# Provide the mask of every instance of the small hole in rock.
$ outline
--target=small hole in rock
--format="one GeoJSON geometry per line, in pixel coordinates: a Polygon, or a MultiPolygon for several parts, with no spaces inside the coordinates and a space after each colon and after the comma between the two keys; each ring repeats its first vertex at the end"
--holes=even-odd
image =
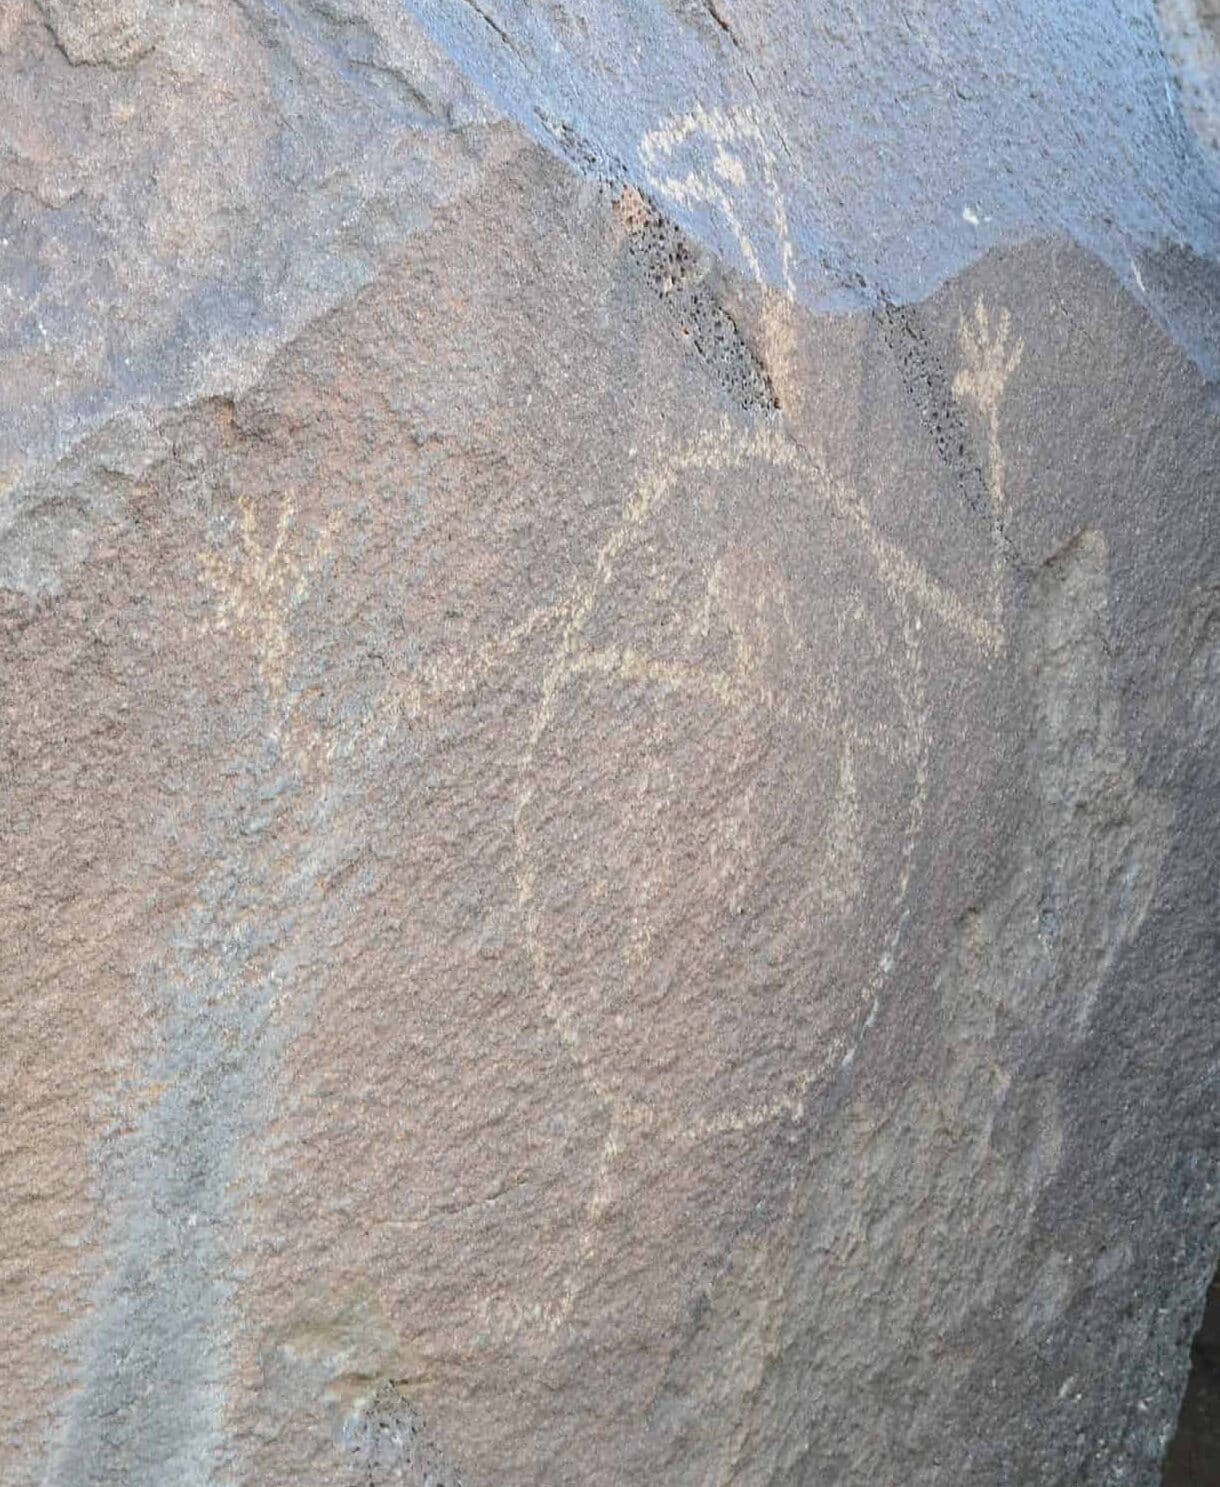
{"type": "Polygon", "coordinates": [[[1175,1434],[1166,1454],[1161,1487],[1220,1487],[1220,1271],[1219,1267],[1208,1291],[1203,1318],[1191,1348],[1191,1369],[1175,1434]]]}

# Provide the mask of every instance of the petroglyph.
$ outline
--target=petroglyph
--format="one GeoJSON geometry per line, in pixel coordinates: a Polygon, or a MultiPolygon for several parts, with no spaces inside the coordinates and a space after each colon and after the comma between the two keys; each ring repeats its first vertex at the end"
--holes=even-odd
{"type": "Polygon", "coordinates": [[[306,552],[292,550],[296,505],[291,492],[280,497],[273,532],[269,538],[262,534],[254,502],[247,496],[238,497],[233,539],[226,547],[203,548],[198,559],[216,594],[216,622],[219,628],[233,632],[249,645],[256,659],[260,680],[273,704],[283,701],[289,646],[289,620],[307,592],[309,577],[326,549],[320,537],[306,552]]]}
{"type": "Polygon", "coordinates": [[[238,497],[229,543],[200,550],[199,563],[215,594],[215,627],[238,636],[251,650],[271,714],[270,733],[304,775],[332,758],[341,740],[323,741],[317,730],[300,721],[298,695],[287,686],[292,654],[291,622],[295,613],[308,597],[313,577],[330,554],[338,517],[334,513],[317,532],[306,538],[299,533],[294,493],[281,494],[270,534],[263,533],[255,503],[246,495],[238,497]]]}
{"type": "MultiPolygon", "coordinates": [[[[726,427],[679,452],[635,493],[572,603],[543,680],[525,757],[515,820],[518,857],[518,901],[535,976],[555,1033],[606,1113],[606,1130],[597,1178],[578,1244],[583,1267],[596,1253],[599,1216],[609,1199],[616,1166],[632,1139],[690,1143],[803,1116],[809,1091],[830,1068],[852,1054],[852,1035],[837,1034],[787,1089],[771,1100],[691,1114],[660,1107],[624,1089],[620,1071],[604,1068],[597,1042],[590,1044],[580,1011],[563,993],[542,928],[537,854],[532,820],[537,800],[539,749],[554,726],[563,695],[593,673],[627,686],[651,686],[701,699],[768,728],[781,719],[827,736],[827,753],[837,760],[833,798],[821,839],[821,861],[808,868],[820,894],[805,912],[846,916],[860,891],[857,754],[876,749],[909,775],[910,787],[889,934],[883,936],[874,973],[860,990],[858,1017],[871,1017],[896,951],[926,792],[927,725],[922,713],[918,618],[904,613],[931,582],[905,583],[915,564],[899,565],[880,538],[866,544],[882,586],[899,610],[903,660],[895,665],[866,606],[836,620],[837,628],[852,620],[872,644],[875,663],[890,674],[902,720],[895,731],[861,730],[839,697],[799,696],[795,677],[778,687],[763,657],[796,640],[797,630],[783,583],[775,575],[742,606],[730,602],[724,558],[714,562],[693,616],[682,628],[690,639],[704,639],[720,620],[728,643],[722,668],[664,661],[625,646],[589,646],[584,635],[616,585],[617,568],[641,542],[646,528],[691,472],[728,473],[759,461],[788,475],[801,470],[803,491],[826,509],[861,514],[858,505],[788,441],[736,434],[726,427]]],[[[572,1275],[559,1296],[491,1308],[503,1328],[547,1335],[560,1328],[571,1314],[579,1289],[572,1275]]],[[[749,855],[749,791],[744,792],[739,812],[727,811],[712,850],[725,841],[728,861],[749,855]]],[[[639,928],[655,886],[649,878],[628,916],[633,961],[645,960],[655,936],[639,928]]],[[[741,906],[722,871],[712,891],[732,910],[741,906]]],[[[742,764],[744,746],[741,734],[724,765],[730,777],[742,764]]],[[[957,613],[943,602],[935,607],[942,613],[957,613]]]]}
{"type": "Polygon", "coordinates": [[[974,404],[985,422],[987,446],[987,484],[992,532],[992,621],[1002,631],[1006,502],[1005,489],[1006,467],[1000,436],[1000,408],[1007,386],[1022,362],[1025,341],[1012,338],[1011,317],[1005,308],[993,320],[981,300],[976,303],[973,323],[964,319],[959,329],[959,343],[964,364],[952,383],[954,394],[974,404]]]}
{"type": "Polygon", "coordinates": [[[565,612],[565,602],[534,610],[522,621],[467,652],[444,658],[428,658],[413,672],[390,683],[379,705],[365,722],[361,733],[369,739],[368,747],[379,751],[402,723],[428,719],[438,709],[474,692],[499,670],[513,661],[527,641],[544,628],[557,622],[565,612]]]}
{"type": "Polygon", "coordinates": [[[239,498],[229,546],[203,548],[197,559],[214,597],[215,615],[207,629],[235,636],[251,653],[267,708],[267,738],[276,744],[233,810],[244,823],[198,885],[194,903],[177,928],[169,957],[144,969],[148,998],[162,1009],[162,1033],[145,1066],[151,1096],[126,1140],[114,1148],[106,1177],[113,1270],[98,1286],[82,1341],[84,1387],[73,1397],[53,1444],[46,1477],[49,1487],[155,1480],[208,1484],[222,1432],[225,1324],[231,1297],[231,1214],[242,1179],[236,1156],[269,1089],[283,1040],[273,1014],[284,985],[276,956],[298,920],[317,906],[323,854],[311,849],[308,837],[280,841],[268,827],[306,809],[326,789],[330,749],[302,713],[291,676],[294,656],[292,622],[329,550],[337,517],[308,539],[299,534],[295,498],[285,492],[266,533],[250,498],[239,498]],[[284,758],[300,773],[286,792],[278,775],[284,758]],[[288,881],[298,895],[292,909],[284,899],[288,881]]]}
{"type": "Polygon", "coordinates": [[[708,110],[699,105],[692,111],[663,121],[641,139],[640,152],[649,186],[675,204],[684,207],[707,206],[720,215],[728,227],[753,279],[767,291],[763,314],[764,359],[782,406],[792,408],[801,393],[795,374],[795,260],[786,199],[779,185],[778,163],[756,111],[745,107],[708,110]],[[748,234],[734,199],[752,177],[760,179],[771,203],[773,241],[769,251],[748,234]],[[678,157],[688,145],[695,155],[682,174],[678,157]],[[765,258],[770,257],[773,273],[766,273],[765,258]]]}
{"type": "MultiPolygon", "coordinates": [[[[992,529],[991,614],[981,615],[932,579],[910,554],[879,533],[859,498],[832,481],[818,462],[781,433],[765,430],[743,436],[726,426],[674,454],[660,470],[644,479],[569,605],[555,651],[543,674],[540,699],[523,763],[515,826],[518,854],[518,901],[532,965],[556,1034],[605,1112],[607,1132],[579,1243],[582,1267],[596,1254],[598,1219],[608,1200],[616,1164],[632,1138],[687,1143],[804,1117],[809,1092],[831,1068],[854,1057],[856,1038],[874,1021],[905,925],[905,905],[926,798],[928,735],[921,681],[921,612],[933,616],[987,652],[1003,649],[1004,473],[998,414],[1006,384],[1020,363],[1023,343],[1010,344],[1010,318],[1001,313],[993,329],[981,305],[961,333],[965,366],[956,391],[975,402],[987,421],[992,529]],[[589,647],[583,636],[601,596],[613,590],[617,566],[682,478],[694,470],[723,474],[756,459],[798,481],[808,496],[853,522],[872,562],[875,578],[899,619],[902,661],[896,664],[877,633],[874,654],[879,667],[899,665],[902,726],[897,738],[866,734],[847,715],[838,730],[838,778],[822,841],[822,863],[810,873],[824,890],[818,911],[847,917],[860,892],[860,802],[855,762],[862,751],[878,748],[911,773],[910,795],[889,932],[883,936],[874,971],[859,990],[860,1024],[834,1037],[784,1092],[769,1100],[682,1117],[624,1093],[619,1080],[599,1067],[597,1047],[588,1047],[575,1007],[557,992],[557,978],[540,934],[539,875],[529,823],[538,788],[535,777],[539,746],[554,724],[561,694],[595,671],[627,685],[652,685],[714,702],[744,718],[753,706],[767,712],[793,710],[792,691],[761,685],[754,649],[730,620],[733,664],[723,669],[693,668],[617,646],[589,647]]],[[[572,1315],[579,1287],[572,1274],[558,1296],[490,1308],[506,1331],[552,1334],[572,1315]]],[[[723,559],[714,564],[688,633],[706,637],[717,611],[725,614],[723,559]]],[[[629,916],[632,959],[645,960],[656,936],[640,928],[640,904],[629,916]]],[[[814,703],[800,717],[805,726],[826,725],[825,711],[814,703]]],[[[876,628],[871,612],[863,606],[854,618],[876,628]]],[[[786,603],[782,603],[786,628],[795,629],[786,603]]]]}
{"type": "Polygon", "coordinates": [[[743,107],[708,110],[698,105],[693,111],[665,120],[643,137],[639,150],[650,186],[680,206],[708,205],[723,216],[753,277],[760,283],[767,282],[761,249],[746,232],[735,203],[735,193],[743,189],[751,173],[761,177],[772,203],[775,269],[787,295],[794,295],[794,256],[786,203],[778,182],[777,162],[755,110],[743,107]],[[681,175],[674,171],[674,157],[688,144],[714,147],[710,167],[695,158],[681,175]]]}
{"type": "MultiPolygon", "coordinates": [[[[1039,662],[1037,714],[1042,839],[1020,888],[1028,896],[1037,878],[1033,863],[1044,865],[1037,919],[1043,931],[1031,957],[1038,964],[1008,996],[1024,1015],[1035,994],[1060,996],[1066,1005],[1053,1017],[1076,1038],[1084,1032],[1112,960],[1135,935],[1153,900],[1157,877],[1168,846],[1171,817],[1165,801],[1136,781],[1126,755],[1110,652],[1108,544],[1103,533],[1085,529],[1044,566],[1038,591],[1040,627],[1034,638],[1039,662]]],[[[1013,935],[1016,912],[1008,902],[994,908],[1005,935],[1013,935]]],[[[1002,944],[999,929],[991,937],[1002,944]]]]}
{"type": "MultiPolygon", "coordinates": [[[[688,1145],[804,1118],[811,1092],[834,1067],[849,1061],[877,1013],[906,926],[908,894],[927,796],[931,733],[922,678],[929,625],[990,655],[1005,648],[1003,547],[993,543],[990,605],[981,614],[878,528],[864,502],[774,422],[743,430],[727,419],[650,461],[593,560],[558,600],[459,654],[428,658],[408,676],[395,679],[339,752],[379,751],[403,724],[424,724],[543,647],[520,759],[513,817],[516,905],[536,993],[556,1038],[602,1112],[604,1130],[595,1177],[566,1278],[546,1295],[490,1295],[475,1304],[480,1335],[545,1339],[565,1327],[579,1303],[582,1274],[596,1257],[602,1220],[634,1142],[688,1145]],[[806,896],[784,908],[798,937],[810,926],[831,925],[871,936],[873,968],[805,1052],[800,1070],[767,1100],[740,1100],[696,1049],[671,1102],[659,1102],[632,1073],[633,1054],[663,1008],[650,981],[668,938],[654,903],[690,899],[689,911],[749,924],[772,830],[759,820],[753,776],[767,758],[783,760],[797,742],[826,763],[804,832],[806,896]],[[589,830],[590,851],[637,851],[632,816],[649,823],[645,868],[618,897],[598,902],[597,983],[618,989],[600,1006],[550,926],[555,848],[545,842],[546,799],[574,765],[568,741],[585,706],[602,716],[613,695],[632,698],[646,724],[617,758],[634,807],[614,824],[615,772],[586,799],[605,817],[589,830]],[[799,524],[832,521],[857,535],[861,579],[830,606],[797,597],[784,570],[784,545],[750,554],[731,545],[731,507],[706,515],[736,479],[772,482],[799,524]],[[715,773],[700,788],[714,805],[696,831],[704,866],[688,890],[692,842],[677,803],[691,784],[687,742],[669,721],[667,700],[681,697],[702,709],[715,773]],[[865,822],[880,813],[901,822],[897,845],[881,865],[863,857],[865,822]],[[676,561],[699,528],[697,567],[676,561]],[[868,710],[878,692],[889,705],[868,710]]],[[[272,534],[262,536],[250,505],[240,504],[234,545],[200,557],[217,597],[217,624],[250,646],[277,728],[292,736],[291,621],[330,545],[331,527],[309,542],[299,539],[291,498],[283,498],[272,534]]],[[[961,332],[964,367],[954,387],[987,421],[992,530],[1002,532],[1006,495],[998,409],[1022,355],[1005,314],[992,322],[980,308],[961,332]]],[[[746,167],[729,145],[759,146],[761,134],[751,121],[706,115],[650,146],[657,161],[700,127],[723,147],[715,190],[688,176],[666,179],[664,189],[718,203],[746,167]]]]}
{"type": "MultiPolygon", "coordinates": [[[[830,476],[821,460],[772,424],[744,431],[726,420],[650,463],[588,568],[561,599],[462,655],[430,661],[388,689],[376,716],[372,747],[384,742],[404,720],[421,721],[485,684],[534,641],[547,646],[522,756],[514,815],[517,906],[535,985],[557,1039],[604,1113],[605,1134],[571,1272],[556,1292],[535,1297],[485,1296],[478,1307],[481,1334],[546,1338],[565,1326],[578,1302],[581,1272],[596,1255],[599,1224],[632,1141],[690,1144],[803,1119],[810,1093],[834,1067],[853,1059],[858,1040],[875,1018],[906,926],[906,902],[926,800],[930,727],[924,698],[922,653],[928,621],[989,655],[1005,648],[1003,544],[993,541],[989,609],[981,613],[930,575],[913,555],[878,529],[860,497],[830,476]],[[537,837],[548,784],[541,753],[552,746],[561,716],[590,687],[656,695],[662,713],[635,745],[637,810],[651,821],[650,872],[622,913],[617,974],[625,988],[644,982],[664,941],[652,919],[651,900],[671,897],[683,854],[673,840],[674,812],[664,804],[682,791],[664,721],[664,698],[682,696],[729,720],[721,763],[724,778],[743,782],[706,824],[707,897],[734,915],[749,908],[749,875],[760,841],[749,778],[757,759],[758,740],[790,727],[822,740],[829,781],[807,901],[790,907],[794,918],[840,923],[869,919],[876,941],[873,971],[857,988],[846,1025],[827,1037],[785,1087],[765,1101],[727,1102],[713,1081],[699,1110],[686,1097],[669,1108],[632,1089],[604,1039],[639,1037],[651,1014],[626,994],[599,1034],[590,1019],[587,988],[569,986],[547,929],[548,866],[537,837]],[[895,702],[885,717],[863,719],[853,692],[861,678],[821,674],[817,688],[802,688],[795,672],[802,630],[780,569],[746,572],[735,552],[723,550],[709,559],[698,593],[680,592],[669,562],[650,547],[662,516],[681,529],[694,487],[707,477],[756,478],[755,470],[800,493],[801,507],[815,519],[832,516],[856,532],[875,588],[830,618],[832,654],[854,651],[895,702]],[[884,913],[860,911],[868,865],[861,856],[862,819],[880,808],[865,782],[881,767],[903,782],[903,798],[884,807],[903,822],[884,913]],[[623,572],[647,550],[652,567],[647,583],[634,571],[629,592],[653,607],[635,620],[618,606],[623,572]]],[[[980,308],[961,331],[964,365],[955,390],[981,411],[988,429],[988,480],[993,532],[1002,533],[1006,498],[998,409],[1023,351],[1003,313],[993,321],[980,308]]],[[[758,139],[752,131],[713,123],[726,138],[758,139]]],[[[722,162],[721,175],[731,182],[737,167],[722,162]]]]}

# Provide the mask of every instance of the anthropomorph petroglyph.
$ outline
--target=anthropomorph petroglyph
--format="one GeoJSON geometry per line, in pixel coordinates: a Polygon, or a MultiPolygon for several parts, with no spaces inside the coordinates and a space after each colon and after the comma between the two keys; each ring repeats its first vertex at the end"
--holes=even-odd
{"type": "Polygon", "coordinates": [[[202,549],[198,558],[217,595],[216,622],[220,628],[236,634],[252,648],[263,687],[272,701],[278,703],[284,692],[291,612],[305,594],[315,554],[294,553],[291,543],[296,505],[290,493],[281,495],[270,534],[262,532],[255,503],[247,496],[238,497],[233,539],[227,546],[202,549]]]}
{"type": "Polygon", "coordinates": [[[295,496],[289,491],[279,497],[273,525],[261,521],[254,501],[246,495],[239,496],[228,542],[201,549],[199,563],[215,594],[215,627],[239,638],[251,651],[270,712],[270,734],[284,745],[285,753],[305,772],[324,746],[316,731],[300,723],[296,697],[288,685],[293,652],[292,618],[308,596],[312,580],[330,552],[337,517],[332,516],[319,531],[304,537],[299,530],[295,496]]]}
{"type": "Polygon", "coordinates": [[[689,112],[663,121],[641,139],[640,153],[649,187],[677,207],[709,207],[726,225],[753,279],[767,291],[763,311],[764,358],[783,407],[791,407],[800,399],[795,373],[795,256],[786,200],[780,186],[778,162],[757,112],[752,108],[706,109],[700,106],[689,112]],[[739,194],[751,179],[760,180],[771,207],[773,243],[764,246],[747,230],[738,203],[739,194]],[[683,150],[694,156],[683,163],[683,150]]]}
{"type": "Polygon", "coordinates": [[[762,252],[743,225],[735,199],[751,175],[760,176],[773,208],[775,270],[786,293],[794,295],[794,256],[786,203],[779,185],[776,158],[755,110],[742,107],[708,110],[698,106],[689,113],[666,120],[642,137],[640,151],[649,185],[678,206],[707,205],[723,216],[753,277],[762,283],[767,277],[762,252]],[[698,160],[688,162],[682,174],[677,158],[685,145],[693,144],[711,148],[711,164],[698,160]]]}
{"type": "MultiPolygon", "coordinates": [[[[992,654],[1004,648],[1002,545],[993,542],[990,604],[980,613],[878,527],[865,503],[774,420],[744,430],[727,420],[650,460],[588,568],[556,599],[469,651],[429,659],[390,686],[342,751],[377,753],[400,726],[417,726],[542,650],[520,759],[514,817],[516,903],[536,994],[558,1041],[590,1092],[604,1122],[597,1172],[566,1278],[556,1292],[498,1294],[479,1303],[476,1330],[543,1339],[567,1324],[579,1302],[582,1275],[597,1253],[600,1223],[636,1143],[692,1144],[802,1119],[810,1093],[832,1069],[850,1059],[876,1012],[895,963],[927,795],[931,724],[924,695],[924,646],[958,641],[992,654]],[[765,933],[798,965],[859,964],[866,936],[873,970],[794,1039],[800,1065],[766,1100],[735,1095],[732,1074],[711,1048],[685,1050],[671,1085],[644,1077],[654,1020],[666,1016],[656,970],[678,929],[657,916],[666,904],[734,945],[724,973],[751,962],[750,935],[776,824],[759,818],[759,771],[779,778],[812,744],[823,769],[799,785],[806,802],[796,828],[805,891],[765,933]],[[548,801],[559,790],[589,810],[582,871],[569,874],[593,893],[586,961],[573,962],[552,908],[556,863],[572,850],[548,839],[548,801]],[[742,480],[765,484],[782,514],[783,539],[734,541],[732,490],[742,480]],[[828,521],[858,538],[840,586],[816,584],[818,534],[828,521]],[[897,845],[881,862],[862,853],[867,821],[880,815],[900,823],[897,845]],[[616,696],[630,703],[635,721],[622,738],[608,725],[616,696]],[[593,785],[572,775],[591,750],[609,762],[593,785]],[[691,705],[702,720],[702,758],[688,735],[691,705]],[[606,735],[589,743],[590,724],[606,735]]],[[[200,559],[218,599],[217,625],[250,645],[274,726],[291,742],[296,730],[290,675],[294,624],[332,535],[300,539],[290,498],[283,498],[268,536],[243,502],[229,551],[208,550],[200,559]]],[[[1004,314],[992,321],[981,308],[961,330],[965,365],[954,389],[987,419],[992,530],[1002,534],[1005,498],[999,403],[1022,354],[1004,314]]],[[[753,125],[710,120],[726,153],[718,168],[725,196],[739,174],[728,146],[760,141],[753,125]]],[[[748,1025],[731,1035],[749,1053],[748,1025]]]]}
{"type": "MultiPolygon", "coordinates": [[[[926,790],[927,721],[923,714],[919,622],[904,568],[878,536],[859,559],[876,584],[873,601],[803,605],[798,616],[779,552],[744,559],[730,548],[713,561],[700,590],[675,593],[665,560],[652,583],[640,575],[689,525],[692,489],[714,474],[778,480],[817,522],[852,512],[872,532],[856,502],[782,435],[770,430],[745,435],[725,426],[678,451],[643,481],[571,599],[543,675],[522,766],[516,814],[518,904],[539,992],[559,1039],[604,1111],[606,1126],[598,1174],[581,1233],[579,1258],[561,1295],[492,1306],[486,1321],[502,1329],[553,1333],[571,1314],[578,1291],[577,1273],[595,1254],[599,1217],[633,1141],[689,1143],[803,1116],[808,1091],[819,1077],[850,1054],[859,1023],[868,1016],[893,963],[926,790]],[[886,910],[870,917],[878,933],[874,972],[851,1003],[851,1029],[827,1029],[789,1085],[764,1102],[734,1100],[711,1064],[684,1076],[707,1084],[702,1098],[679,1079],[671,1105],[655,1100],[646,1077],[654,946],[673,943],[653,922],[656,900],[680,901],[692,918],[749,915],[764,861],[754,858],[766,824],[754,821],[752,774],[786,753],[786,739],[816,740],[827,765],[815,821],[809,821],[808,901],[787,907],[796,921],[847,924],[864,886],[859,823],[862,782],[902,782],[883,807],[903,824],[899,849],[887,865],[886,910]],[[610,934],[605,971],[622,989],[600,1013],[592,1010],[598,995],[553,936],[543,864],[554,855],[545,842],[548,792],[584,706],[596,706],[606,687],[653,693],[655,763],[626,754],[624,768],[639,781],[632,811],[648,822],[646,837],[632,847],[630,823],[601,812],[589,838],[647,865],[634,893],[616,898],[609,917],[625,926],[622,964],[610,934]],[[681,746],[665,721],[668,702],[682,696],[710,710],[708,728],[720,743],[711,776],[700,776],[699,796],[717,801],[699,835],[702,882],[692,899],[666,867],[673,860],[690,874],[692,844],[679,803],[692,780],[671,777],[656,791],[650,778],[681,746]],[[885,720],[861,715],[849,684],[833,667],[811,668],[823,648],[860,658],[892,703],[885,720]],[[625,623],[633,642],[618,642],[605,632],[625,623]],[[619,592],[632,593],[637,613],[619,609],[619,592]]],[[[942,595],[941,613],[957,614],[942,595]]]]}
{"type": "MultiPolygon", "coordinates": [[[[853,1056],[857,1037],[872,1023],[901,938],[914,852],[926,800],[929,724],[923,710],[920,650],[925,615],[989,652],[1004,647],[1003,602],[1004,465],[999,439],[999,404],[1024,348],[1011,344],[1008,315],[998,317],[994,333],[982,305],[961,332],[966,366],[957,391],[974,399],[988,420],[992,547],[990,614],[979,614],[931,578],[913,557],[881,534],[858,498],[829,479],[816,460],[775,429],[744,436],[727,428],[677,452],[641,484],[585,580],[570,598],[552,659],[542,675],[539,704],[528,742],[517,809],[518,899],[532,963],[558,1036],[606,1113],[607,1128],[595,1186],[580,1236],[580,1267],[595,1254],[598,1220],[612,1186],[616,1166],[632,1140],[688,1142],[803,1117],[809,1091],[829,1068],[853,1056]],[[530,821],[537,805],[539,750],[555,723],[564,691],[582,688],[593,674],[625,687],[654,687],[733,709],[742,726],[753,708],[771,722],[796,716],[804,729],[827,729],[828,755],[837,761],[834,792],[819,837],[821,867],[810,865],[810,875],[824,890],[819,902],[802,906],[802,912],[846,921],[860,905],[859,812],[878,805],[861,799],[857,772],[865,754],[883,755],[891,771],[905,771],[910,783],[907,805],[894,814],[905,822],[887,929],[880,932],[874,972],[859,989],[854,1027],[831,1036],[784,1090],[768,1101],[721,1105],[691,1116],[688,1100],[682,1117],[625,1088],[617,1070],[603,1061],[605,1038],[590,1035],[583,1010],[592,989],[578,982],[566,994],[541,926],[539,867],[530,821]],[[858,724],[850,687],[802,699],[791,666],[783,668],[783,685],[768,684],[758,664],[759,646],[747,642],[725,603],[725,559],[715,561],[686,634],[707,636],[715,613],[724,613],[726,635],[733,637],[720,667],[692,666],[687,659],[659,658],[638,647],[586,641],[600,604],[612,605],[617,573],[656,516],[693,472],[744,472],[756,461],[799,485],[807,500],[851,519],[869,559],[877,596],[892,614],[890,638],[881,639],[872,604],[838,618],[876,636],[874,662],[890,680],[898,704],[893,734],[858,724]]],[[[559,1296],[490,1304],[484,1319],[493,1328],[551,1334],[570,1317],[579,1290],[575,1271],[559,1296]]],[[[656,934],[641,926],[656,885],[650,883],[622,916],[633,957],[657,942],[656,934]]],[[[796,637],[786,586],[775,573],[758,609],[773,608],[772,636],[796,637]]],[[[714,893],[731,906],[735,890],[719,879],[714,893]]],[[[751,827],[747,808],[732,833],[739,842],[751,827]]],[[[665,860],[664,830],[653,827],[661,869],[665,860]]],[[[729,776],[740,761],[740,735],[727,763],[729,776]]],[[[666,616],[659,611],[650,628],[663,634],[666,616]]],[[[673,898],[672,881],[655,896],[673,898]]]]}
{"type": "Polygon", "coordinates": [[[82,1338],[84,1381],[60,1423],[45,1478],[50,1487],[104,1487],[121,1480],[171,1480],[192,1486],[211,1481],[210,1462],[221,1434],[223,1347],[231,1297],[232,1214],[241,1184],[238,1156],[260,1101],[267,1098],[280,1047],[274,1008],[283,986],[277,958],[308,911],[324,912],[317,896],[319,853],[308,837],[266,829],[311,802],[326,788],[329,752],[298,706],[292,684],[293,620],[327,551],[333,524],[302,540],[292,495],[284,494],[266,531],[250,498],[240,498],[228,546],[205,547],[197,557],[215,607],[211,631],[236,637],[248,650],[265,700],[266,758],[248,771],[260,810],[243,821],[241,793],[210,869],[200,880],[166,954],[142,969],[149,996],[163,1011],[163,1036],[147,1057],[143,1075],[157,1093],[126,1140],[111,1154],[109,1236],[116,1269],[99,1284],[82,1338]],[[281,792],[277,781],[285,759],[297,773],[295,788],[281,792]],[[296,919],[285,905],[284,882],[294,886],[296,919]],[[250,909],[250,883],[258,884],[258,911],[250,909]]]}

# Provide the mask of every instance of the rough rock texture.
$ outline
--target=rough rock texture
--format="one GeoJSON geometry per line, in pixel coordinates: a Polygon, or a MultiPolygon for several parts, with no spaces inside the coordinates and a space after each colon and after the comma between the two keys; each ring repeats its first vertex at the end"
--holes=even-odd
{"type": "Polygon", "coordinates": [[[841,1],[576,0],[9,0],[0,6],[0,887],[4,932],[0,1066],[0,1483],[5,1487],[424,1487],[1154,1484],[1177,1416],[1220,1225],[1215,805],[1220,794],[1219,233],[1213,12],[1183,0],[841,1]]]}

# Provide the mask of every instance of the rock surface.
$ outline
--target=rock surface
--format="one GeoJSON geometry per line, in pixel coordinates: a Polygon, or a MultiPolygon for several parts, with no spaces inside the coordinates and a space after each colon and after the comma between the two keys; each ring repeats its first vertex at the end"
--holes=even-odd
{"type": "Polygon", "coordinates": [[[526,5],[523,0],[9,0],[0,6],[0,567],[4,1122],[0,1130],[0,1485],[14,1487],[744,1484],[1154,1484],[1177,1417],[1220,1224],[1215,809],[1220,785],[1220,413],[1220,208],[1207,7],[1134,0],[905,5],[686,0],[526,5]]]}

